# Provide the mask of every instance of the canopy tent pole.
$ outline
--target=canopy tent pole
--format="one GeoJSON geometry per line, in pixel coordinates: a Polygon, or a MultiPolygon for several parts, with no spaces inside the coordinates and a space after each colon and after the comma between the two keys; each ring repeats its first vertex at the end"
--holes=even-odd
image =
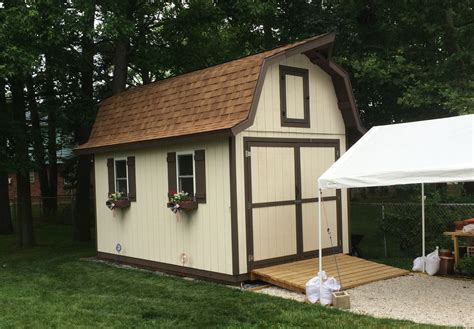
{"type": "Polygon", "coordinates": [[[318,273],[320,281],[320,284],[322,284],[322,276],[321,276],[323,264],[322,259],[323,254],[322,251],[322,224],[321,207],[322,191],[319,186],[319,182],[318,184],[318,232],[319,242],[318,240],[319,248],[318,246],[319,250],[318,249],[319,255],[319,271],[318,273]]]}
{"type": "MultiPolygon", "coordinates": [[[[426,255],[425,246],[425,200],[424,187],[424,183],[421,183],[421,196],[422,216],[422,254],[424,260],[426,255]]],[[[423,272],[425,272],[425,261],[423,261],[423,272]]]]}

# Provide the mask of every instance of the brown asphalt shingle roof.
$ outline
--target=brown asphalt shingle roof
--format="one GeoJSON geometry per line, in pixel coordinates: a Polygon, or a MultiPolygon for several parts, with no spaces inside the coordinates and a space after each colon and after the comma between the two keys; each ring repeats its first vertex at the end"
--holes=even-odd
{"type": "Polygon", "coordinates": [[[102,102],[93,126],[88,142],[79,146],[77,150],[95,149],[115,145],[169,138],[232,128],[246,119],[249,115],[250,110],[260,72],[264,59],[294,47],[316,39],[322,36],[318,36],[261,53],[249,56],[200,70],[180,75],[128,90],[111,97],[102,102]]]}

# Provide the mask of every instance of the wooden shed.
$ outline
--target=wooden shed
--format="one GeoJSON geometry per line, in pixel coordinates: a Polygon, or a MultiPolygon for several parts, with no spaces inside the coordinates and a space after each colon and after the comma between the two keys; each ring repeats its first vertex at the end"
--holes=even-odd
{"type": "MultiPolygon", "coordinates": [[[[251,270],[265,266],[316,257],[317,253],[317,177],[346,150],[348,143],[363,133],[347,73],[331,60],[334,34],[324,34],[289,45],[128,90],[102,101],[88,142],[78,147],[76,153],[94,154],[97,220],[97,257],[156,269],[167,272],[233,283],[249,279],[251,270]],[[188,191],[198,205],[196,209],[175,214],[167,207],[168,191],[188,191]],[[128,207],[112,211],[105,206],[109,192],[122,191],[131,203],[128,207]]],[[[346,190],[324,192],[323,203],[334,244],[327,238],[323,241],[325,254],[349,252],[348,200],[346,190]]]]}

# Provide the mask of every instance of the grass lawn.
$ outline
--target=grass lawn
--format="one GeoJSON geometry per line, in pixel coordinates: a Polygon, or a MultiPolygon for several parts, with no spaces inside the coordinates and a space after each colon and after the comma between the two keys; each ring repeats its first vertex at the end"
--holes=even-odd
{"type": "Polygon", "coordinates": [[[93,244],[77,244],[70,242],[71,228],[64,225],[42,224],[35,228],[39,246],[29,250],[19,250],[14,247],[14,237],[0,237],[0,328],[11,327],[31,327],[35,328],[58,327],[245,327],[424,327],[410,322],[373,318],[259,294],[233,289],[221,285],[164,276],[151,272],[119,268],[80,259],[94,255],[93,244]]]}

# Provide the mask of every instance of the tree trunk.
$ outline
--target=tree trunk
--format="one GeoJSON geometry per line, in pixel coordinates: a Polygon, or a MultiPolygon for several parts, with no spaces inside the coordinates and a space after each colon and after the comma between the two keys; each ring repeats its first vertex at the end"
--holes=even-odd
{"type": "Polygon", "coordinates": [[[124,90],[125,90],[126,86],[128,66],[128,57],[129,43],[128,39],[122,38],[117,41],[115,51],[113,63],[114,63],[113,80],[112,84],[112,88],[113,94],[116,94],[124,90]]]}
{"type": "Polygon", "coordinates": [[[8,183],[8,174],[5,172],[0,172],[0,235],[5,234],[13,234],[13,227],[9,200],[8,183]]]}
{"type": "MultiPolygon", "coordinates": [[[[459,53],[461,50],[458,41],[457,32],[454,23],[454,12],[452,8],[447,8],[445,12],[445,23],[444,27],[445,33],[445,40],[444,42],[447,52],[451,55],[459,53]]],[[[458,59],[459,65],[458,74],[465,78],[467,72],[465,68],[466,64],[464,62],[462,59],[458,59]]]]}
{"type": "Polygon", "coordinates": [[[91,157],[83,155],[78,157],[77,172],[76,196],[74,210],[74,239],[77,241],[87,241],[91,240],[91,229],[92,215],[91,211],[92,207],[91,186],[90,187],[91,175],[91,157]]]}
{"type": "MultiPolygon", "coordinates": [[[[115,51],[113,61],[114,68],[113,75],[112,87],[112,91],[114,95],[126,89],[126,85],[128,73],[129,54],[130,46],[130,35],[119,35],[115,42],[115,51]]],[[[122,18],[128,21],[128,23],[133,24],[134,19],[133,15],[137,8],[138,2],[137,0],[128,0],[126,3],[122,3],[123,6],[120,11],[115,14],[122,16],[122,18]]]]}
{"type": "MultiPolygon", "coordinates": [[[[0,163],[0,234],[13,234],[13,229],[9,199],[8,175],[6,163],[7,161],[7,146],[6,135],[4,135],[5,131],[0,132],[0,154],[2,157],[1,161],[5,163],[0,163]]],[[[0,111],[6,111],[7,106],[5,94],[5,83],[3,79],[0,79],[0,111]]],[[[5,113],[0,113],[2,119],[5,120],[7,116],[3,117],[5,113]]]]}
{"type": "Polygon", "coordinates": [[[47,168],[45,160],[44,140],[42,135],[41,128],[40,117],[38,111],[33,79],[30,75],[26,81],[27,88],[28,108],[30,112],[31,123],[33,143],[34,155],[35,163],[38,174],[42,199],[43,213],[47,214],[50,210],[47,197],[50,197],[50,192],[47,168]]]}
{"type": "MultiPolygon", "coordinates": [[[[77,176],[76,195],[74,207],[74,239],[77,241],[87,241],[91,240],[92,204],[91,188],[90,184],[91,180],[91,157],[82,155],[77,157],[77,176]]],[[[92,1],[89,6],[84,8],[84,26],[82,36],[83,63],[81,69],[81,88],[84,107],[86,107],[83,111],[91,113],[91,108],[95,107],[93,95],[93,73],[94,67],[93,59],[95,48],[94,43],[91,37],[94,26],[95,6],[95,1],[92,1]]],[[[75,139],[78,144],[82,144],[87,142],[90,130],[88,125],[83,124],[78,126],[75,132],[75,139]]]]}
{"type": "Polygon", "coordinates": [[[54,214],[57,210],[57,177],[58,173],[57,160],[57,108],[58,106],[56,97],[56,93],[54,89],[54,78],[50,68],[51,58],[47,54],[46,59],[46,86],[45,101],[48,112],[48,141],[47,145],[49,170],[48,174],[49,182],[49,194],[46,201],[48,212],[45,214],[54,214]]]}
{"type": "Polygon", "coordinates": [[[15,154],[14,164],[16,168],[18,209],[17,211],[18,233],[18,241],[20,246],[25,247],[30,247],[35,245],[35,241],[33,227],[31,200],[31,194],[29,176],[30,165],[28,135],[25,108],[25,102],[24,85],[20,80],[11,79],[11,88],[13,104],[13,109],[16,131],[13,141],[13,147],[15,154]]]}

